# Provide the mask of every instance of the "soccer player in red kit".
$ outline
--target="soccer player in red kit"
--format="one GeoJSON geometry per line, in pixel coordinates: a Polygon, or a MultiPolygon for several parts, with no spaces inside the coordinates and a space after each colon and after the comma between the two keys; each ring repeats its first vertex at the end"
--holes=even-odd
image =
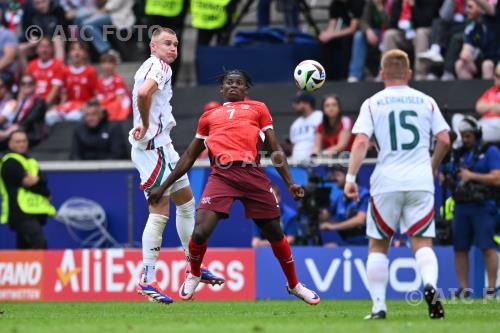
{"type": "Polygon", "coordinates": [[[61,91],[63,84],[63,77],[65,69],[64,62],[54,57],[54,48],[52,40],[48,37],[44,37],[39,42],[37,46],[37,52],[38,58],[30,61],[27,67],[26,72],[34,77],[36,82],[36,95],[42,98],[49,105],[59,102],[61,91]]]}
{"type": "Polygon", "coordinates": [[[313,305],[320,302],[320,298],[315,292],[304,287],[297,279],[293,257],[288,243],[280,224],[280,212],[278,202],[273,192],[271,183],[259,165],[259,153],[265,140],[270,150],[273,163],[286,184],[291,195],[297,200],[304,196],[304,190],[300,185],[294,184],[288,168],[287,160],[274,134],[272,119],[268,109],[264,103],[246,99],[248,89],[251,85],[250,77],[246,73],[239,70],[225,71],[221,79],[221,92],[227,103],[221,106],[205,112],[200,118],[196,136],[165,182],[151,192],[148,200],[153,203],[158,201],[166,189],[189,170],[206,146],[211,156],[212,170],[197,210],[196,222],[189,245],[191,270],[180,289],[179,294],[182,299],[188,300],[193,298],[196,288],[200,282],[200,266],[207,248],[207,241],[220,219],[226,218],[235,199],[241,200],[245,208],[246,217],[253,219],[271,245],[274,254],[278,260],[288,281],[287,288],[289,293],[313,305]]]}

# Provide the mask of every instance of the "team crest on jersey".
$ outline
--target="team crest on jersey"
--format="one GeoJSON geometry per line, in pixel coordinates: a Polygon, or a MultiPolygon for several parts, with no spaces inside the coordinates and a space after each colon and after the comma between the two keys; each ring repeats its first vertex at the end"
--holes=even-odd
{"type": "Polygon", "coordinates": [[[156,74],[156,78],[158,81],[162,81],[163,79],[163,74],[161,72],[157,72],[156,74]]]}

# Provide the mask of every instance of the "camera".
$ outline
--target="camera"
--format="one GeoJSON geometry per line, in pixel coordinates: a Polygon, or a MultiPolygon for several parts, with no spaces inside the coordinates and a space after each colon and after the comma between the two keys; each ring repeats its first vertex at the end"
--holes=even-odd
{"type": "Polygon", "coordinates": [[[460,182],[457,184],[452,192],[452,195],[456,203],[478,203],[483,202],[494,198],[494,194],[489,186],[470,181],[468,182],[460,182]]]}
{"type": "Polygon", "coordinates": [[[323,245],[319,229],[319,214],[321,210],[330,206],[330,199],[331,187],[325,186],[323,185],[328,181],[315,174],[312,168],[308,168],[308,183],[305,187],[305,194],[303,199],[298,204],[297,210],[298,212],[297,216],[299,225],[296,244],[301,245],[306,245],[310,244],[315,245],[323,245]]]}

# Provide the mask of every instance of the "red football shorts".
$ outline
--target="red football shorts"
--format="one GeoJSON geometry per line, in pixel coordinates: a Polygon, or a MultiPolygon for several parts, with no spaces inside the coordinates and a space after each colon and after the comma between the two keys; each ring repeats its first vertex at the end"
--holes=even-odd
{"type": "Polygon", "coordinates": [[[205,209],[224,214],[228,216],[230,209],[235,199],[239,200],[244,204],[246,218],[255,219],[274,219],[280,217],[280,211],[276,196],[274,194],[271,183],[261,167],[243,166],[241,164],[231,166],[226,169],[222,169],[218,167],[213,167],[207,183],[198,205],[198,209],[205,209]]]}

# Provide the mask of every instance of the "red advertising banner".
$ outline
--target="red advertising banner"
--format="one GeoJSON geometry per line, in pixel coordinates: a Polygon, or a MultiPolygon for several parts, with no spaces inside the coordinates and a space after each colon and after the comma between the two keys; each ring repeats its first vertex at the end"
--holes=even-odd
{"type": "MultiPolygon", "coordinates": [[[[44,300],[49,301],[58,300],[63,301],[86,300],[141,300],[145,299],[134,292],[142,272],[141,251],[126,249],[108,249],[102,250],[25,251],[0,251],[0,300],[44,300]]],[[[203,262],[212,272],[225,278],[227,282],[221,286],[210,286],[200,285],[196,298],[200,300],[255,300],[255,252],[251,249],[218,249],[208,251],[203,262]]],[[[186,262],[182,251],[172,250],[162,250],[159,259],[155,265],[158,283],[172,297],[178,300],[178,291],[185,278],[186,262]]]]}
{"type": "Polygon", "coordinates": [[[44,251],[0,251],[0,300],[10,300],[14,301],[27,300],[31,301],[43,299],[44,261],[45,254],[44,251]]]}

